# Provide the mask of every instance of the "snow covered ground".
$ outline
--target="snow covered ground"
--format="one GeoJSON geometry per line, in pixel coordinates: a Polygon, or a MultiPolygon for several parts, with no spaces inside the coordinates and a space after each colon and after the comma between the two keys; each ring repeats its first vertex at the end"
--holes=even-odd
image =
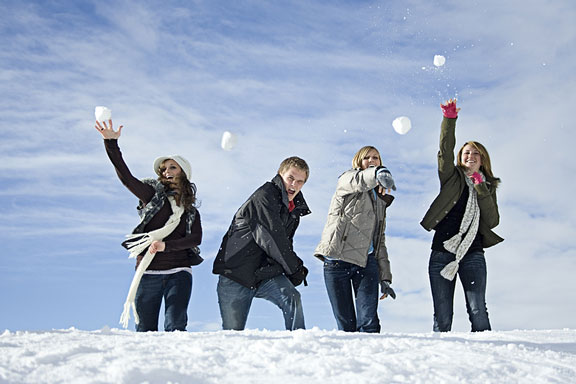
{"type": "Polygon", "coordinates": [[[576,330],[503,331],[479,333],[413,333],[354,334],[316,329],[295,332],[262,330],[202,332],[153,333],[143,334],[115,329],[84,331],[72,328],[67,330],[3,332],[0,336],[0,382],[5,383],[299,383],[529,383],[574,383],[576,379],[576,330]]]}

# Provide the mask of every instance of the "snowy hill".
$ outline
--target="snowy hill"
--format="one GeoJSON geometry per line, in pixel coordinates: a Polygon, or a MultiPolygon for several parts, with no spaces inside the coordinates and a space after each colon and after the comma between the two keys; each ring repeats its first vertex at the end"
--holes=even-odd
{"type": "Polygon", "coordinates": [[[576,377],[576,330],[511,331],[476,333],[413,333],[355,334],[315,329],[294,332],[261,330],[143,334],[115,329],[84,331],[73,329],[66,330],[14,332],[6,331],[0,335],[0,382],[7,383],[311,383],[573,383],[576,377]]]}

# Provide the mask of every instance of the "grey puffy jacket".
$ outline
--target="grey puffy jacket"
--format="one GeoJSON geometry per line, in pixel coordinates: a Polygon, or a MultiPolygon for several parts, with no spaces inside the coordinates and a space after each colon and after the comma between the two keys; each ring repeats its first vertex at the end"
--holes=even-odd
{"type": "Polygon", "coordinates": [[[387,195],[375,197],[373,190],[378,186],[375,168],[368,168],[364,170],[352,169],[339,176],[337,188],[330,205],[327,221],[323,231],[321,240],[315,251],[315,256],[321,260],[327,257],[344,261],[363,267],[367,264],[368,252],[373,241],[375,254],[378,262],[380,280],[392,281],[392,277],[387,249],[385,243],[386,209],[392,202],[393,196],[387,195]]]}

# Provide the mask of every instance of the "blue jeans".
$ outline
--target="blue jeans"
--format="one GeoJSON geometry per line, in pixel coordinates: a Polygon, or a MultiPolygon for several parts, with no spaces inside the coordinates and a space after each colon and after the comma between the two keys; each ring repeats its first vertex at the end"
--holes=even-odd
{"type": "Polygon", "coordinates": [[[136,326],[137,332],[158,331],[158,321],[162,300],[164,297],[165,313],[164,325],[165,331],[185,331],[188,322],[187,311],[192,289],[192,275],[187,271],[182,271],[172,274],[144,274],[140,282],[135,298],[136,310],[139,318],[139,322],[136,326]]]}
{"type": "Polygon", "coordinates": [[[380,332],[380,324],[377,312],[379,295],[379,269],[377,261],[373,254],[370,254],[365,268],[339,260],[325,260],[324,267],[324,278],[328,295],[337,324],[339,330],[350,332],[361,332],[376,333],[380,332]]]}
{"type": "Polygon", "coordinates": [[[286,330],[305,329],[304,316],[300,293],[285,275],[281,275],[270,279],[262,281],[257,288],[250,289],[230,279],[220,275],[217,287],[218,299],[222,321],[222,326],[224,330],[244,330],[249,312],[253,298],[262,298],[271,302],[281,309],[284,317],[286,330]]]}
{"type": "MultiPolygon", "coordinates": [[[[472,252],[464,256],[459,264],[458,274],[464,290],[467,311],[473,332],[491,330],[485,299],[487,276],[486,263],[483,250],[472,252]]],[[[440,275],[441,270],[449,263],[455,260],[455,255],[447,252],[432,251],[429,263],[429,275],[434,306],[434,322],[433,331],[438,332],[446,332],[451,330],[453,315],[453,301],[456,282],[456,276],[451,282],[440,275]]]]}

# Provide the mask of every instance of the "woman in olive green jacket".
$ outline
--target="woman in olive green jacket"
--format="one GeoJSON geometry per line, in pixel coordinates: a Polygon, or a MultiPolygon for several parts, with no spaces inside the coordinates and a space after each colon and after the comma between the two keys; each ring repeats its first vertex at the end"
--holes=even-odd
{"type": "Polygon", "coordinates": [[[451,99],[441,106],[444,116],[441,127],[440,148],[438,155],[438,169],[441,186],[440,192],[430,207],[421,223],[426,230],[435,230],[429,264],[429,275],[434,306],[434,331],[445,332],[451,330],[453,314],[453,300],[456,281],[454,276],[458,274],[464,289],[467,310],[473,331],[491,330],[485,300],[486,284],[487,276],[484,250],[504,240],[491,230],[499,224],[499,218],[496,191],[500,180],[493,175],[488,152],[482,144],[472,141],[465,143],[459,151],[455,162],[454,154],[456,122],[460,108],[456,108],[456,100],[451,99]]]}

